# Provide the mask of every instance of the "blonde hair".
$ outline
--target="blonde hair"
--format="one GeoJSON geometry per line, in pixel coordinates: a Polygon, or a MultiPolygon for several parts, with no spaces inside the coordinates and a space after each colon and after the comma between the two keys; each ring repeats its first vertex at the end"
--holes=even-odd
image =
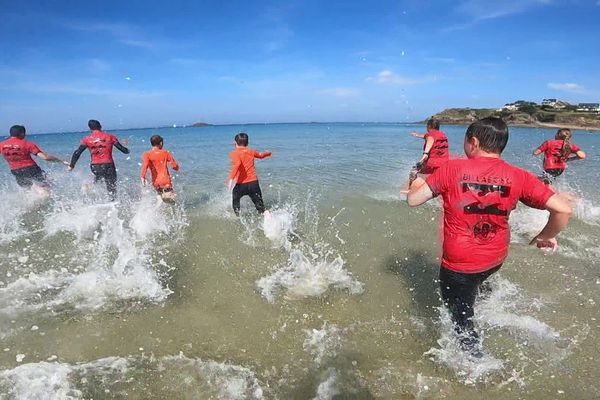
{"type": "Polygon", "coordinates": [[[561,150],[561,157],[566,160],[571,152],[570,141],[572,137],[572,134],[570,130],[571,129],[563,128],[557,131],[555,138],[558,140],[563,140],[563,142],[561,150]]]}

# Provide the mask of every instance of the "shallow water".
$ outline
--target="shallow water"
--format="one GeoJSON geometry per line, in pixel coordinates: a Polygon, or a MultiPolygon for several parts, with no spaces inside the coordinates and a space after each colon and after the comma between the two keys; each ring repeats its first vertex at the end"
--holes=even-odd
{"type": "MultiPolygon", "coordinates": [[[[291,124],[121,131],[118,136],[130,139],[131,157],[114,152],[120,178],[118,203],[108,203],[101,187],[82,193],[79,187],[90,180],[85,155],[71,175],[54,165],[42,164],[56,184],[51,199],[43,200],[19,191],[5,168],[0,171],[5,202],[0,214],[0,399],[118,398],[143,399],[308,399],[359,398],[406,399],[451,398],[477,399],[562,398],[594,399],[600,392],[597,376],[599,265],[600,191],[595,183],[600,173],[596,134],[577,131],[573,141],[589,153],[588,161],[572,163],[557,187],[576,193],[580,200],[557,253],[546,254],[525,245],[544,223],[545,213],[520,207],[512,216],[513,234],[510,257],[491,283],[492,291],[479,301],[476,321],[484,339],[485,358],[475,361],[458,351],[437,291],[439,205],[410,209],[397,197],[398,189],[420,151],[421,141],[406,134],[419,126],[396,124],[291,124]],[[252,147],[275,152],[272,158],[255,162],[271,218],[262,221],[245,198],[240,219],[234,218],[224,186],[232,137],[239,129],[249,132],[252,147]],[[148,147],[147,138],[157,131],[183,168],[173,181],[179,195],[175,205],[159,205],[152,194],[138,188],[139,154],[148,147]]],[[[505,158],[538,173],[541,161],[531,158],[530,151],[553,133],[549,130],[513,129],[505,158]]],[[[58,134],[32,137],[44,150],[67,157],[83,134],[58,134]]],[[[452,153],[460,153],[464,127],[447,127],[452,153]]]]}

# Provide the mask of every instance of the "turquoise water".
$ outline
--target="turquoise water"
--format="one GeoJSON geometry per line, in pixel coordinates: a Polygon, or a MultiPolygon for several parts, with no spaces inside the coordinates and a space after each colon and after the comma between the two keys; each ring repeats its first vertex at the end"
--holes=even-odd
{"type": "MultiPolygon", "coordinates": [[[[494,281],[492,294],[480,302],[477,321],[488,355],[478,362],[465,358],[454,346],[447,316],[440,310],[437,289],[439,205],[409,209],[397,192],[421,151],[422,141],[407,134],[423,126],[406,124],[288,124],[151,129],[116,131],[118,138],[128,138],[131,155],[114,152],[119,175],[119,200],[109,204],[101,187],[82,193],[81,186],[91,181],[86,152],[71,174],[58,165],[39,162],[53,180],[53,196],[45,201],[18,190],[6,167],[0,170],[4,206],[0,214],[0,338],[0,398],[215,398],[219,399],[440,398],[597,398],[600,389],[596,379],[598,335],[598,272],[600,208],[598,133],[575,132],[574,141],[589,154],[585,161],[572,163],[556,185],[578,195],[575,215],[556,254],[544,254],[525,245],[545,221],[545,213],[520,207],[512,216],[513,240],[509,259],[494,281]],[[264,225],[246,198],[239,221],[230,210],[230,195],[224,189],[233,137],[238,130],[249,133],[252,148],[273,151],[273,157],[256,161],[258,176],[273,219],[264,225]],[[149,148],[148,136],[160,133],[182,169],[173,179],[178,198],[174,206],[157,204],[153,194],[138,185],[140,154],[149,148]]],[[[541,159],[532,158],[531,151],[555,130],[513,128],[504,158],[535,173],[541,171],[541,159]]],[[[85,133],[36,135],[31,137],[43,150],[68,159],[85,133]]],[[[451,153],[461,154],[464,127],[447,126],[451,153]]]]}

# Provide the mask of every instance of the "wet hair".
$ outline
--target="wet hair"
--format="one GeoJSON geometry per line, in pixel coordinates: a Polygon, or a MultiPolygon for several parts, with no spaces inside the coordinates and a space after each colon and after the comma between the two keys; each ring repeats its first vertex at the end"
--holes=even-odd
{"type": "Polygon", "coordinates": [[[236,135],[234,139],[237,145],[242,146],[247,146],[249,142],[248,135],[245,133],[241,132],[237,134],[236,135]]]}
{"type": "Polygon", "coordinates": [[[571,130],[567,128],[563,128],[558,130],[555,136],[556,140],[563,140],[563,143],[561,149],[561,157],[566,160],[571,152],[570,142],[572,135],[571,130]]]}
{"type": "Polygon", "coordinates": [[[26,130],[24,126],[20,125],[15,125],[10,128],[10,136],[13,137],[22,138],[25,136],[26,132],[26,130]]]}
{"type": "Polygon", "coordinates": [[[439,130],[440,128],[440,121],[432,117],[427,122],[427,127],[428,129],[439,130]]]}
{"type": "Polygon", "coordinates": [[[508,141],[509,135],[508,127],[502,119],[494,117],[488,117],[476,121],[469,125],[465,135],[468,140],[475,137],[479,140],[480,148],[485,152],[501,154],[505,147],[508,141]]]}
{"type": "Polygon", "coordinates": [[[154,135],[150,137],[150,142],[152,146],[158,146],[163,143],[163,138],[159,135],[154,135]]]}
{"type": "Polygon", "coordinates": [[[91,119],[88,122],[88,126],[90,130],[101,130],[102,128],[102,127],[99,121],[91,119]]]}

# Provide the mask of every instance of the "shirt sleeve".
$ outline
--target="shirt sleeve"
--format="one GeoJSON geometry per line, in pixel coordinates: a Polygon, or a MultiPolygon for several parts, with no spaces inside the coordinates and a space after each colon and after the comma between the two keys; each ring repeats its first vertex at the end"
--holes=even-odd
{"type": "Polygon", "coordinates": [[[179,170],[179,166],[174,158],[170,152],[167,152],[167,160],[173,169],[173,170],[177,171],[179,170]]]}
{"type": "Polygon", "coordinates": [[[241,165],[241,159],[238,155],[232,154],[230,154],[229,159],[230,157],[231,165],[231,169],[229,175],[227,179],[230,180],[234,179],[237,175],[240,167],[241,165]]]}
{"type": "Polygon", "coordinates": [[[570,149],[572,153],[575,153],[581,150],[576,144],[572,143],[570,145],[570,149]]]}
{"type": "Polygon", "coordinates": [[[547,141],[544,141],[538,148],[541,152],[545,152],[547,149],[547,141]]]}
{"type": "Polygon", "coordinates": [[[114,144],[119,142],[116,136],[115,136],[111,134],[110,135],[111,143],[114,144]]]}
{"type": "Polygon", "coordinates": [[[148,166],[149,166],[149,159],[146,153],[145,153],[141,155],[142,160],[142,164],[140,172],[140,178],[145,179],[146,174],[148,166]]]}
{"type": "Polygon", "coordinates": [[[538,209],[544,209],[549,198],[554,195],[554,191],[550,187],[546,185],[539,179],[529,172],[523,171],[524,175],[522,190],[519,200],[527,206],[538,209]]]}
{"type": "Polygon", "coordinates": [[[87,138],[83,138],[80,142],[81,147],[82,146],[86,146],[87,148],[87,138]]]}
{"type": "Polygon", "coordinates": [[[262,159],[271,156],[272,153],[268,151],[266,152],[262,152],[262,153],[254,151],[254,157],[257,158],[262,159]]]}
{"type": "Polygon", "coordinates": [[[35,143],[29,142],[29,146],[28,149],[30,153],[36,155],[41,151],[37,145],[35,143]]]}
{"type": "Polygon", "coordinates": [[[434,196],[435,197],[442,194],[448,190],[449,184],[448,184],[451,173],[448,162],[437,169],[434,173],[430,175],[426,178],[426,182],[434,196]]]}

